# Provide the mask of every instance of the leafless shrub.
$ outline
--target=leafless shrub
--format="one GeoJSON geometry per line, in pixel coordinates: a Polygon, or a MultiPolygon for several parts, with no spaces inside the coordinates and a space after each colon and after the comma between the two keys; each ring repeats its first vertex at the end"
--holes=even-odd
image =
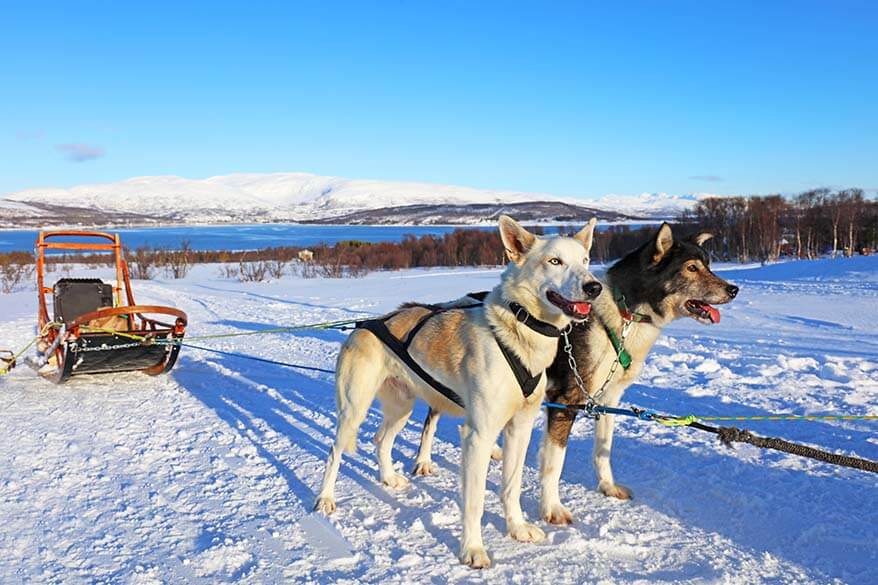
{"type": "Polygon", "coordinates": [[[352,259],[339,256],[333,260],[325,261],[317,264],[317,275],[327,278],[359,278],[365,276],[369,271],[368,267],[358,262],[356,256],[352,259]]]}
{"type": "Polygon", "coordinates": [[[297,261],[292,264],[291,269],[291,273],[295,276],[307,279],[317,278],[319,275],[318,267],[314,263],[310,262],[297,261]]]}
{"type": "Polygon", "coordinates": [[[282,278],[286,272],[287,268],[288,262],[283,260],[278,259],[276,260],[269,260],[265,262],[268,273],[271,278],[276,280],[282,278]]]}
{"type": "Polygon", "coordinates": [[[191,259],[192,253],[191,242],[188,240],[183,240],[177,250],[164,250],[160,255],[162,267],[166,276],[176,279],[185,278],[191,268],[191,259]]]}
{"type": "Polygon", "coordinates": [[[5,258],[0,258],[0,291],[6,294],[13,292],[21,283],[32,278],[34,271],[34,266],[30,264],[15,263],[5,258]]]}
{"type": "Polygon", "coordinates": [[[158,259],[157,253],[148,246],[141,246],[132,251],[126,248],[126,256],[132,278],[143,280],[150,280],[154,278],[156,274],[156,266],[158,259]]]}
{"type": "Polygon", "coordinates": [[[262,282],[266,280],[268,273],[268,269],[267,262],[263,260],[244,262],[248,253],[244,253],[239,262],[239,280],[243,282],[262,282]]]}
{"type": "Polygon", "coordinates": [[[219,277],[232,280],[238,280],[240,273],[239,267],[233,264],[223,263],[219,268],[219,277]]]}

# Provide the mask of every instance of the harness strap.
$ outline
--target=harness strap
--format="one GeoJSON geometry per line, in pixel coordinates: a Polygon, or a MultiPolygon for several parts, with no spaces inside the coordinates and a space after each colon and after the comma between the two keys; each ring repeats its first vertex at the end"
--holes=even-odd
{"type": "Polygon", "coordinates": [[[626,370],[631,366],[632,358],[629,352],[625,348],[619,336],[605,323],[603,319],[600,319],[602,325],[613,347],[620,365],[626,370]]]}
{"type": "Polygon", "coordinates": [[[533,376],[514,352],[503,343],[495,332],[494,337],[504,357],[512,370],[515,377],[525,398],[529,398],[536,388],[542,377],[542,371],[533,376]]]}
{"type": "Polygon", "coordinates": [[[405,343],[396,338],[388,329],[383,319],[376,319],[357,322],[356,328],[369,330],[392,351],[396,354],[398,358],[426,383],[442,395],[464,409],[464,404],[461,398],[454,391],[435,379],[414,360],[409,353],[408,348],[415,335],[427,320],[436,313],[432,313],[425,316],[410,332],[405,343]]]}
{"type": "Polygon", "coordinates": [[[626,321],[630,321],[648,323],[652,323],[652,319],[649,315],[630,311],[627,305],[625,297],[617,287],[613,287],[613,296],[621,317],[626,321]]]}
{"type": "Polygon", "coordinates": [[[490,291],[481,291],[479,292],[472,292],[467,294],[466,296],[480,302],[484,302],[485,298],[490,294],[490,291]]]}

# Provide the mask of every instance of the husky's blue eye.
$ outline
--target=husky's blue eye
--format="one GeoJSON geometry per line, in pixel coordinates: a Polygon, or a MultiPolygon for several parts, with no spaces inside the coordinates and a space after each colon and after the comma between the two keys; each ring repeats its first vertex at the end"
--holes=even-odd
{"type": "Polygon", "coordinates": [[[550,264],[558,266],[563,264],[563,262],[558,258],[550,258],[548,261],[550,264]]]}

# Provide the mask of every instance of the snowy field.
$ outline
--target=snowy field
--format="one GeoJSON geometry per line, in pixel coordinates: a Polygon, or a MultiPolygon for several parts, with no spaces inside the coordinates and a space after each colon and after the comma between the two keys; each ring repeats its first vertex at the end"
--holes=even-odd
{"type": "MultiPolygon", "coordinates": [[[[495,567],[479,573],[462,567],[456,558],[459,534],[458,475],[460,456],[456,420],[444,418],[436,440],[437,475],[415,478],[407,491],[391,492],[379,485],[371,440],[381,418],[374,408],[362,429],[358,454],[342,463],[337,513],[328,522],[310,513],[335,425],[333,377],[184,348],[177,366],[168,377],[151,378],[138,374],[75,378],[62,387],[41,380],[23,366],[0,379],[0,582],[244,583],[443,583],[447,582],[546,583],[878,583],[878,476],[745,446],[726,449],[709,434],[630,420],[621,421],[613,454],[617,479],[634,490],[635,500],[625,503],[598,495],[590,462],[591,422],[577,421],[561,486],[562,499],[577,516],[573,527],[545,526],[548,541],[534,546],[506,538],[498,496],[499,466],[492,462],[483,531],[495,567]]],[[[650,357],[641,380],[625,396],[626,403],[675,414],[878,414],[878,256],[725,270],[722,274],[743,289],[718,326],[706,327],[689,320],[669,326],[650,357]]],[[[200,266],[183,281],[134,282],[139,302],[176,305],[190,314],[190,335],[243,331],[382,313],[405,300],[439,301],[495,285],[499,270],[441,270],[374,273],[357,280],[293,280],[250,285],[218,279],[216,267],[200,266]]],[[[344,332],[303,331],[214,341],[210,347],[331,369],[344,332]]],[[[794,422],[746,424],[752,431],[878,460],[878,422],[794,422]]],[[[20,348],[34,335],[35,294],[22,291],[0,297],[0,348],[20,348]]],[[[524,478],[523,507],[529,518],[538,518],[538,427],[533,435],[524,478]]],[[[395,459],[408,468],[413,461],[425,408],[421,404],[396,443],[395,459]]]]}

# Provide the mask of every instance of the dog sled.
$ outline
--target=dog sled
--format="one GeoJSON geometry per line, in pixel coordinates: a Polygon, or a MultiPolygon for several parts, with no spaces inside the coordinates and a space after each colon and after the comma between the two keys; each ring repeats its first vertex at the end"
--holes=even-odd
{"type": "Polygon", "coordinates": [[[118,234],[89,231],[40,231],[36,245],[36,268],[39,335],[37,341],[38,358],[27,362],[45,378],[60,384],[77,375],[140,371],[153,376],[168,372],[176,362],[187,323],[187,315],[182,311],[172,307],[136,304],[133,293],[127,264],[122,255],[122,245],[118,234]],[[51,286],[46,285],[47,252],[62,251],[91,253],[110,253],[115,271],[115,282],[109,283],[97,278],[60,278],[51,286]],[[52,312],[50,317],[49,296],[52,312]]]}

